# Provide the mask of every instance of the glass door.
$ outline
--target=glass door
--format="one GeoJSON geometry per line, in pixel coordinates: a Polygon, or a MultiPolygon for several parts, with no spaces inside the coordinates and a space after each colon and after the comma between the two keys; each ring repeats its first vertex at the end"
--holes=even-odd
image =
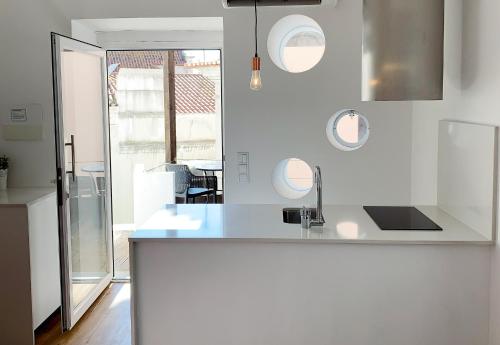
{"type": "Polygon", "coordinates": [[[64,330],[71,329],[111,281],[112,273],[110,183],[107,99],[106,92],[106,53],[101,48],[56,34],[52,34],[52,42],[57,172],[62,288],[62,313],[64,330]]]}

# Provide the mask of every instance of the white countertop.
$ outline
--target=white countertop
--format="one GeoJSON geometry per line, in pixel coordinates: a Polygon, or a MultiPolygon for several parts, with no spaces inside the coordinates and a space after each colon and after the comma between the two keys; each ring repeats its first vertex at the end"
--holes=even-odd
{"type": "Polygon", "coordinates": [[[282,220],[282,205],[196,204],[179,204],[169,205],[153,214],[151,218],[129,237],[129,241],[158,240],[249,240],[267,242],[331,242],[336,243],[427,244],[436,243],[451,244],[455,243],[492,244],[491,240],[486,238],[449,215],[435,206],[419,206],[418,209],[443,228],[443,231],[381,231],[361,206],[324,206],[323,211],[326,222],[322,228],[314,227],[310,230],[302,230],[300,224],[285,224],[282,220]]]}
{"type": "Polygon", "coordinates": [[[5,190],[0,190],[0,206],[24,206],[29,205],[52,194],[56,193],[56,188],[10,188],[5,190]]]}

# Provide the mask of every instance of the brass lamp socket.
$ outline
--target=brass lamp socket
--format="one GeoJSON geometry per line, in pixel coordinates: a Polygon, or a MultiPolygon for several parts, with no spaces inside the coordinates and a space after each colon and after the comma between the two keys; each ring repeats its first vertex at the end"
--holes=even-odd
{"type": "Polygon", "coordinates": [[[261,62],[260,57],[256,56],[252,58],[252,69],[253,71],[260,70],[261,68],[261,62]]]}

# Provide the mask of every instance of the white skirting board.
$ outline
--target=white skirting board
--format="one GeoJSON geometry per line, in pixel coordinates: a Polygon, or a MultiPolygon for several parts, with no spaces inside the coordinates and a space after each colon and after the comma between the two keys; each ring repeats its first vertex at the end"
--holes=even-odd
{"type": "Polygon", "coordinates": [[[497,146],[498,128],[494,126],[445,120],[441,120],[439,126],[438,175],[438,206],[446,212],[460,221],[488,238],[494,238],[496,222],[497,198],[497,146]]]}

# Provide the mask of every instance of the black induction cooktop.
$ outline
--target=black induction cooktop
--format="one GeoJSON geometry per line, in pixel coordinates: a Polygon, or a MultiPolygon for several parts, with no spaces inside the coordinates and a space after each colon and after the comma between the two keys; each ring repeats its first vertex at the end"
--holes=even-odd
{"type": "Polygon", "coordinates": [[[420,211],[414,207],[396,206],[363,206],[364,210],[368,213],[381,230],[395,230],[402,231],[406,230],[429,231],[442,231],[442,228],[426,216],[420,211]]]}

